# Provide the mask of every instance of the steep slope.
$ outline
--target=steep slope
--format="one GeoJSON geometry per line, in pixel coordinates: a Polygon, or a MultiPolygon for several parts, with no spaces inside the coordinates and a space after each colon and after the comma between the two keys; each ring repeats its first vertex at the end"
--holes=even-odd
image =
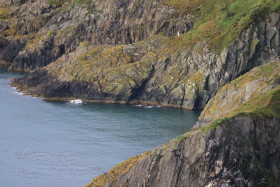
{"type": "Polygon", "coordinates": [[[259,102],[264,102],[257,97],[276,87],[279,86],[279,78],[280,67],[278,61],[276,61],[252,70],[248,73],[240,77],[228,84],[223,87],[220,91],[214,98],[209,101],[204,110],[201,114],[199,118],[199,122],[196,124],[195,128],[202,126],[214,120],[228,116],[233,116],[240,112],[245,113],[252,107],[256,110],[260,103],[252,104],[245,107],[244,106],[242,111],[239,107],[244,104],[253,99],[259,102]],[[225,107],[227,106],[232,106],[229,108],[225,107]]]}
{"type": "Polygon", "coordinates": [[[0,6],[0,32],[6,39],[2,46],[0,44],[1,51],[12,51],[8,53],[0,53],[0,59],[7,62],[12,63],[10,70],[25,71],[29,71],[38,67],[42,67],[54,61],[63,55],[74,51],[81,41],[89,41],[95,44],[126,44],[140,41],[154,34],[162,33],[167,36],[174,36],[178,32],[183,33],[188,31],[192,26],[191,16],[187,13],[181,14],[178,10],[156,1],[138,0],[96,0],[92,1],[88,0],[77,0],[73,1],[67,0],[35,0],[37,1],[27,0],[22,1],[16,0],[11,0],[0,6]],[[15,44],[16,40],[20,45],[15,44]]]}
{"type": "Polygon", "coordinates": [[[278,139],[280,119],[279,83],[280,33],[280,1],[276,0],[228,0],[224,1],[216,0],[165,0],[159,1],[137,0],[97,0],[93,1],[83,0],[10,0],[0,4],[0,64],[11,64],[10,70],[25,71],[36,70],[22,78],[13,80],[13,84],[26,93],[38,95],[46,99],[62,99],[79,98],[89,101],[98,101],[128,103],[138,103],[186,108],[190,109],[206,107],[196,125],[197,129],[181,136],[167,144],[126,161],[107,173],[93,180],[90,186],[183,186],[187,183],[191,186],[217,185],[244,186],[279,186],[280,165],[279,161],[280,143],[278,139]]]}
{"type": "Polygon", "coordinates": [[[46,67],[32,73],[23,78],[13,81],[14,85],[19,85],[23,89],[34,94],[47,98],[68,97],[77,97],[81,99],[129,103],[139,103],[168,106],[172,106],[190,109],[204,107],[210,98],[212,98],[221,87],[227,83],[255,67],[273,60],[279,59],[280,51],[279,43],[280,33],[280,18],[279,13],[274,12],[265,17],[265,19],[257,23],[250,25],[248,29],[244,30],[239,37],[231,46],[227,47],[220,53],[210,50],[206,41],[197,42],[193,47],[186,45],[180,45],[181,37],[169,38],[159,35],[148,38],[140,42],[128,45],[110,46],[112,45],[100,46],[96,46],[86,42],[81,44],[76,51],[68,55],[63,56],[55,62],[46,67]]]}
{"type": "MultiPolygon", "coordinates": [[[[219,108],[214,105],[217,109],[216,113],[221,113],[223,117],[210,122],[202,128],[189,132],[175,139],[164,145],[157,147],[150,153],[146,153],[139,157],[131,158],[136,161],[127,167],[126,162],[122,163],[107,173],[99,176],[86,186],[185,186],[280,186],[280,142],[278,136],[280,132],[280,74],[277,70],[280,66],[280,62],[278,61],[259,67],[244,75],[241,81],[245,81],[248,77],[248,83],[239,85],[240,89],[249,86],[254,86],[255,81],[260,81],[258,75],[262,75],[265,80],[269,79],[271,84],[262,84],[264,92],[257,92],[255,96],[251,97],[243,103],[237,103],[238,107],[231,108],[234,104],[227,102],[223,107],[219,108]]],[[[225,98],[240,98],[240,93],[236,92],[227,92],[228,84],[218,92],[216,97],[204,111],[204,113],[211,112],[207,108],[211,108],[211,104],[215,103],[219,101],[219,95],[224,95],[225,98]]],[[[233,84],[241,79],[237,79],[230,84],[233,84]]],[[[241,94],[246,98],[246,93],[242,92],[241,94]]]]}

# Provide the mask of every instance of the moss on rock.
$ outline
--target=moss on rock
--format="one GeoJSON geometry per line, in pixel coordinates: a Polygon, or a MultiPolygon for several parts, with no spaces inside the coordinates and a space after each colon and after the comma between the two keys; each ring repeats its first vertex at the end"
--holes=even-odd
{"type": "MultiPolygon", "coordinates": [[[[184,43],[183,45],[193,46],[199,41],[207,40],[207,43],[210,49],[219,53],[226,47],[233,43],[243,30],[246,28],[257,19],[261,18],[268,13],[275,11],[279,11],[280,7],[280,2],[276,0],[257,0],[259,1],[251,0],[246,1],[240,0],[234,0],[236,1],[228,0],[223,1],[217,0],[162,0],[166,5],[173,6],[179,9],[181,13],[190,12],[195,15],[196,19],[194,27],[187,33],[183,35],[176,39],[176,43],[184,43]]],[[[256,44],[255,40],[252,44],[256,44]]]]}
{"type": "Polygon", "coordinates": [[[246,74],[234,80],[220,89],[220,90],[213,99],[209,101],[209,102],[202,113],[199,119],[205,121],[211,121],[229,116],[233,116],[237,113],[247,113],[252,112],[253,108],[255,110],[260,107],[261,108],[268,105],[271,99],[269,98],[278,93],[276,86],[279,86],[280,66],[280,62],[277,61],[255,68],[246,74]],[[275,93],[271,91],[267,93],[266,92],[274,88],[276,89],[275,93]]]}
{"type": "Polygon", "coordinates": [[[109,170],[108,173],[103,174],[98,176],[99,177],[94,178],[90,184],[85,185],[85,187],[99,187],[104,186],[104,185],[113,181],[118,177],[125,173],[130,169],[141,161],[148,156],[151,152],[152,151],[148,151],[140,155],[135,156],[121,163],[116,165],[113,169],[109,170]]]}

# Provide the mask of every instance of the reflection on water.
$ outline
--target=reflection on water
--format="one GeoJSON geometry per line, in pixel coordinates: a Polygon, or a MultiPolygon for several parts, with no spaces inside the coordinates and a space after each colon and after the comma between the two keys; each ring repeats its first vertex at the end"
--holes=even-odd
{"type": "Polygon", "coordinates": [[[165,108],[147,108],[136,106],[132,106],[113,104],[102,104],[98,103],[90,104],[83,103],[78,105],[67,102],[47,102],[38,98],[34,98],[30,96],[25,96],[9,86],[9,79],[20,74],[11,73],[0,67],[0,172],[0,176],[1,186],[82,186],[91,181],[91,178],[105,172],[116,164],[130,157],[151,149],[172,139],[189,130],[197,120],[200,111],[189,111],[177,109],[165,108]]]}

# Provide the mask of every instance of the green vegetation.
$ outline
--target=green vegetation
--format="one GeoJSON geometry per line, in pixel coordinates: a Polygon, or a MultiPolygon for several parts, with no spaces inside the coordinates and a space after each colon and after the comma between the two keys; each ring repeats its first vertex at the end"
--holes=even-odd
{"type": "Polygon", "coordinates": [[[47,0],[47,2],[51,5],[58,6],[62,6],[64,3],[69,2],[70,2],[70,0],[47,0]]]}
{"type": "Polygon", "coordinates": [[[138,8],[141,4],[141,0],[137,0],[134,5],[135,8],[138,8]]]}
{"type": "Polygon", "coordinates": [[[88,82],[95,86],[100,91],[107,93],[112,93],[115,95],[121,95],[125,92],[131,92],[132,88],[140,86],[143,81],[148,78],[152,69],[151,62],[156,59],[156,55],[152,52],[147,52],[141,59],[136,58],[131,50],[130,46],[123,45],[113,46],[98,46],[98,47],[89,45],[88,42],[82,42],[74,54],[65,62],[59,60],[55,63],[51,64],[46,68],[50,70],[53,76],[57,76],[62,81],[75,81],[88,82]]]}
{"type": "Polygon", "coordinates": [[[231,112],[231,113],[226,116],[228,117],[218,119],[205,126],[200,129],[204,132],[206,132],[209,130],[214,129],[234,117],[241,116],[249,116],[256,119],[261,118],[268,118],[275,117],[279,119],[280,119],[280,86],[279,86],[274,89],[255,97],[251,100],[250,100],[231,112]]]}
{"type": "Polygon", "coordinates": [[[0,19],[8,19],[10,15],[10,12],[9,8],[5,7],[0,7],[0,19]]]}
{"type": "Polygon", "coordinates": [[[274,78],[280,77],[280,76],[279,72],[275,74],[274,72],[278,70],[279,70],[279,62],[275,62],[273,63],[272,63],[260,66],[261,67],[258,67],[260,70],[258,74],[256,75],[259,77],[268,76],[272,74],[275,76],[278,76],[274,78]]]}
{"type": "Polygon", "coordinates": [[[12,17],[10,21],[9,29],[5,30],[5,35],[12,36],[17,36],[21,38],[22,37],[29,35],[33,35],[37,33],[45,24],[48,20],[50,18],[48,18],[41,16],[37,16],[35,17],[30,19],[24,23],[20,22],[12,21],[13,19],[12,17]]]}
{"type": "Polygon", "coordinates": [[[218,119],[205,126],[204,125],[201,129],[200,127],[200,130],[205,133],[210,130],[214,129],[228,121],[230,118],[220,118],[222,119],[218,119]]]}
{"type": "Polygon", "coordinates": [[[230,83],[226,85],[218,92],[213,101],[208,104],[205,108],[201,115],[206,119],[211,115],[212,122],[201,128],[193,131],[188,132],[178,137],[179,140],[190,136],[196,132],[201,131],[205,133],[210,130],[214,129],[235,117],[244,116],[249,116],[254,119],[259,119],[270,118],[274,117],[280,119],[280,86],[277,86],[273,89],[263,92],[266,88],[276,84],[277,85],[280,78],[280,62],[276,61],[276,62],[269,63],[261,66],[254,69],[242,76],[234,80],[230,83]],[[251,85],[252,84],[257,84],[257,89],[249,98],[244,104],[241,100],[244,98],[244,93],[237,89],[240,88],[244,89],[249,81],[251,85]],[[231,93],[233,92],[237,93],[235,95],[225,96],[224,97],[223,93],[231,93]],[[265,82],[258,82],[260,83],[253,82],[260,79],[261,79],[265,82]],[[235,98],[231,100],[227,100],[228,98],[235,98]],[[219,114],[215,116],[216,112],[219,114]],[[227,101],[225,105],[225,99],[227,101]]]}
{"type": "Polygon", "coordinates": [[[183,139],[191,136],[195,133],[199,131],[196,130],[192,130],[194,131],[190,131],[177,137],[178,140],[182,140],[183,139]]]}
{"type": "MultiPolygon", "coordinates": [[[[223,87],[216,95],[213,100],[213,102],[210,101],[207,105],[204,110],[201,114],[200,118],[208,119],[209,120],[213,120],[221,118],[228,116],[232,116],[237,113],[240,107],[246,104],[252,106],[254,108],[253,104],[248,103],[251,99],[257,101],[260,95],[264,94],[265,90],[274,85],[274,88],[278,84],[277,80],[278,81],[280,77],[280,62],[276,61],[276,62],[269,63],[259,67],[255,68],[249,72],[244,75],[239,77],[223,87]]],[[[239,113],[242,112],[246,113],[246,109],[242,111],[239,111],[239,113]]],[[[262,107],[261,103],[259,107],[262,107]]]]}
{"type": "Polygon", "coordinates": [[[110,182],[115,180],[118,177],[124,174],[132,167],[147,157],[151,152],[152,151],[148,151],[140,155],[135,156],[117,165],[107,173],[97,176],[99,177],[94,178],[91,184],[88,184],[84,186],[86,187],[95,187],[102,186],[110,182]]]}
{"type": "Polygon", "coordinates": [[[279,86],[274,89],[267,92],[258,96],[242,105],[231,113],[229,114],[225,117],[217,119],[206,125],[196,130],[191,131],[184,134],[176,138],[179,140],[192,136],[195,132],[201,131],[205,133],[220,126],[235,117],[242,116],[249,116],[255,119],[264,118],[270,118],[275,117],[279,119],[280,119],[280,86],[279,86]]]}
{"type": "Polygon", "coordinates": [[[194,46],[196,42],[205,40],[207,38],[207,42],[210,49],[219,53],[225,47],[230,45],[240,34],[247,27],[256,20],[264,17],[267,13],[280,10],[280,0],[222,0],[224,1],[218,0],[161,0],[166,4],[172,6],[179,9],[182,13],[189,12],[195,15],[196,19],[194,27],[189,32],[185,34],[175,38],[175,43],[181,42],[181,45],[185,45],[194,46]]]}
{"type": "Polygon", "coordinates": [[[59,6],[61,6],[66,3],[71,3],[72,7],[79,6],[85,6],[85,8],[88,8],[90,4],[91,2],[92,4],[92,0],[47,0],[50,5],[59,6]]]}
{"type": "Polygon", "coordinates": [[[88,5],[93,1],[91,0],[73,0],[73,2],[72,0],[73,4],[78,5],[88,5]]]}
{"type": "Polygon", "coordinates": [[[39,45],[39,44],[44,42],[45,41],[51,40],[49,39],[55,35],[55,32],[50,30],[46,33],[38,33],[35,37],[34,39],[27,41],[25,48],[26,49],[34,47],[39,45]]]}
{"type": "Polygon", "coordinates": [[[255,97],[255,98],[247,102],[242,106],[234,110],[231,115],[235,116],[238,115],[249,115],[255,118],[275,117],[280,119],[280,86],[276,87],[276,88],[265,93],[255,97]]]}
{"type": "MultiPolygon", "coordinates": [[[[76,6],[80,6],[84,8],[88,8],[86,9],[90,10],[90,5],[92,2],[92,0],[73,0],[72,3],[72,7],[74,8],[76,6]]],[[[91,12],[93,12],[93,9],[91,9],[91,12]]]]}
{"type": "MultiPolygon", "coordinates": [[[[193,47],[197,42],[207,40],[208,47],[213,51],[217,53],[221,52],[223,48],[232,44],[240,34],[246,28],[255,21],[264,17],[267,13],[280,10],[280,1],[276,0],[223,0],[225,1],[217,0],[162,0],[163,3],[167,5],[172,6],[180,10],[181,13],[189,12],[194,15],[195,21],[194,27],[187,33],[180,35],[180,37],[170,38],[169,43],[171,48],[177,49],[186,46],[193,47]]],[[[93,0],[46,0],[52,5],[61,6],[65,3],[70,3],[72,7],[79,6],[86,7],[91,13],[95,11],[90,5],[93,0]]],[[[253,52],[255,47],[259,42],[254,40],[251,44],[251,52],[253,52]]],[[[137,0],[133,6],[137,9],[141,4],[141,0],[137,0]]],[[[138,32],[142,32],[141,27],[138,32]]]]}

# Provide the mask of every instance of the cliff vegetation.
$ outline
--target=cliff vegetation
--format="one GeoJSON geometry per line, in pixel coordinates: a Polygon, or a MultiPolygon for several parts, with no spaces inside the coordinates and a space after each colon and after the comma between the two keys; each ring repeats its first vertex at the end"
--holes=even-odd
{"type": "Polygon", "coordinates": [[[256,0],[258,1],[250,0],[246,1],[240,0],[226,0],[224,1],[216,0],[162,0],[165,4],[176,7],[178,9],[183,13],[185,12],[189,12],[195,16],[195,23],[193,28],[187,33],[183,35],[176,39],[176,44],[181,43],[180,45],[187,45],[192,46],[196,44],[197,42],[207,40],[209,48],[217,52],[221,52],[224,48],[230,46],[241,33],[245,29],[251,24],[261,19],[266,15],[271,12],[280,10],[280,2],[276,0],[256,0]]]}
{"type": "MultiPolygon", "coordinates": [[[[279,68],[280,61],[267,64],[256,68],[222,88],[217,95],[225,94],[225,97],[237,98],[241,93],[235,92],[228,92],[227,88],[234,85],[237,81],[247,81],[248,84],[240,84],[239,88],[254,84],[253,80],[259,81],[259,77],[269,78],[271,84],[264,84],[262,88],[264,92],[258,92],[244,103],[239,103],[235,109],[230,102],[222,107],[224,108],[218,108],[217,112],[221,113],[225,112],[222,118],[214,119],[202,127],[182,135],[166,144],[156,148],[141,161],[135,164],[125,173],[119,173],[114,179],[96,183],[96,181],[101,181],[107,174],[95,178],[88,186],[164,186],[183,186],[187,184],[190,186],[276,186],[280,185],[279,172],[280,174],[279,162],[280,147],[277,135],[280,131],[280,112],[279,108],[280,100],[279,71],[276,70],[279,68]],[[272,72],[272,74],[268,74],[264,72],[272,72]]],[[[216,102],[219,98],[215,97],[210,105],[216,102]]],[[[204,113],[209,111],[206,107],[204,113]]]]}
{"type": "Polygon", "coordinates": [[[37,95],[46,99],[70,99],[77,98],[90,101],[117,102],[127,104],[157,105],[183,108],[188,109],[205,108],[193,130],[152,151],[132,158],[118,165],[107,173],[96,178],[87,186],[183,186],[187,184],[191,186],[259,186],[264,185],[279,186],[279,156],[280,152],[278,136],[280,131],[279,123],[280,67],[280,0],[272,0],[128,0],[9,0],[0,3],[0,64],[10,64],[10,70],[30,72],[24,77],[12,80],[12,84],[27,93],[37,95]]]}
{"type": "Polygon", "coordinates": [[[3,40],[2,61],[11,62],[10,70],[29,71],[38,67],[44,67],[13,83],[32,93],[48,99],[61,97],[66,98],[79,98],[88,100],[169,106],[190,109],[203,108],[216,93],[224,85],[255,67],[274,60],[279,60],[280,49],[279,45],[280,17],[278,12],[280,4],[276,0],[262,1],[218,1],[214,0],[208,1],[201,0],[191,1],[145,1],[138,1],[134,0],[128,3],[124,3],[120,0],[112,2],[108,0],[91,2],[87,1],[48,1],[40,0],[19,2],[22,8],[18,11],[18,4],[14,1],[8,6],[3,4],[4,15],[8,14],[12,17],[3,16],[4,26],[1,31],[5,37],[3,40]],[[34,16],[29,12],[37,10],[34,16]],[[23,20],[29,20],[25,25],[23,20]],[[16,52],[11,53],[12,49],[16,52]]]}

